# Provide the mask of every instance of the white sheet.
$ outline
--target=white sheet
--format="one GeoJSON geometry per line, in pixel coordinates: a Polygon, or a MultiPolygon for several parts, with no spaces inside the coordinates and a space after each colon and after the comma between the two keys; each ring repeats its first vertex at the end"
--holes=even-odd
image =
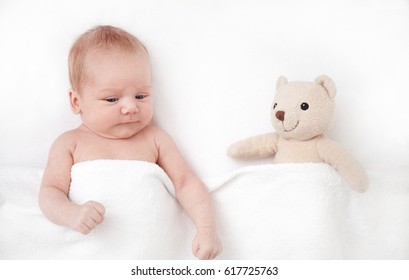
{"type": "MultiPolygon", "coordinates": [[[[214,180],[206,180],[214,201],[219,229],[225,248],[219,259],[409,259],[409,178],[370,172],[370,188],[366,194],[354,193],[330,166],[323,164],[281,164],[252,166],[240,169],[214,180]]],[[[165,173],[157,165],[141,162],[115,161],[95,161],[78,164],[73,169],[73,183],[71,189],[71,198],[78,202],[94,199],[102,202],[107,208],[106,219],[94,232],[86,236],[55,225],[44,218],[36,203],[42,170],[31,168],[0,168],[0,259],[36,259],[77,258],[96,259],[101,258],[120,259],[191,259],[190,245],[194,230],[186,215],[182,213],[168,189],[172,190],[171,184],[165,173]]]]}

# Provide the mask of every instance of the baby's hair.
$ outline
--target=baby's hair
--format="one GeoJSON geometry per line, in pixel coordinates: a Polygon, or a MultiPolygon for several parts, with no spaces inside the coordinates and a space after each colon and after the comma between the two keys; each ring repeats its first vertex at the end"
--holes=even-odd
{"type": "Polygon", "coordinates": [[[136,37],[122,29],[107,25],[102,26],[97,26],[89,30],[80,36],[74,43],[69,53],[68,63],[69,69],[69,78],[72,89],[78,92],[81,90],[81,86],[84,82],[85,78],[84,67],[86,56],[90,51],[99,50],[106,50],[115,49],[130,53],[136,53],[141,52],[147,55],[147,51],[145,47],[136,37]]]}

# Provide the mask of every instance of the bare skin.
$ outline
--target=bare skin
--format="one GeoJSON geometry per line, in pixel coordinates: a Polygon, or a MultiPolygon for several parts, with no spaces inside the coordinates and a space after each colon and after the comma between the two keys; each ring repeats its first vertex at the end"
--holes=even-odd
{"type": "Polygon", "coordinates": [[[52,145],[41,185],[39,200],[40,206],[45,216],[54,223],[69,227],[86,235],[104,220],[105,207],[97,201],[89,201],[80,206],[69,201],[70,172],[73,165],[78,162],[102,159],[136,160],[152,162],[163,168],[173,182],[177,200],[195,224],[197,232],[192,245],[193,254],[200,259],[213,259],[221,252],[222,246],[216,228],[213,208],[210,197],[205,187],[181,155],[171,137],[160,128],[150,125],[153,113],[150,66],[148,57],[144,54],[125,53],[115,50],[93,51],[87,55],[85,69],[87,79],[80,92],[70,90],[70,101],[73,112],[80,115],[83,123],[80,127],[62,134],[52,145]]]}

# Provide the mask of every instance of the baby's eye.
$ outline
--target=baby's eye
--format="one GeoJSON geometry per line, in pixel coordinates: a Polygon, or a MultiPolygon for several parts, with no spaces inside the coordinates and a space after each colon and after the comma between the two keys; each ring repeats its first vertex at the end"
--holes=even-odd
{"type": "Polygon", "coordinates": [[[145,96],[143,95],[136,95],[135,97],[137,100],[141,100],[145,98],[145,96]]]}
{"type": "Polygon", "coordinates": [[[105,101],[110,102],[108,103],[113,103],[119,100],[118,98],[113,97],[105,99],[105,101]]]}
{"type": "Polygon", "coordinates": [[[302,103],[300,107],[301,107],[301,109],[305,111],[308,110],[309,106],[309,104],[304,102],[305,103],[302,103]]]}
{"type": "Polygon", "coordinates": [[[273,108],[274,110],[276,108],[277,104],[278,103],[274,103],[273,108]]]}

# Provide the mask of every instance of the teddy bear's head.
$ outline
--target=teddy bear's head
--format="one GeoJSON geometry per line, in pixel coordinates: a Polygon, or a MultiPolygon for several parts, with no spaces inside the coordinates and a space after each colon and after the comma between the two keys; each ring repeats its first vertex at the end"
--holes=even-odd
{"type": "Polygon", "coordinates": [[[314,82],[290,82],[283,76],[279,77],[276,87],[276,94],[272,106],[272,124],[278,134],[282,137],[288,139],[307,140],[324,133],[328,130],[332,123],[334,112],[334,100],[336,93],[336,88],[334,82],[328,76],[322,75],[316,78],[314,82]]]}

